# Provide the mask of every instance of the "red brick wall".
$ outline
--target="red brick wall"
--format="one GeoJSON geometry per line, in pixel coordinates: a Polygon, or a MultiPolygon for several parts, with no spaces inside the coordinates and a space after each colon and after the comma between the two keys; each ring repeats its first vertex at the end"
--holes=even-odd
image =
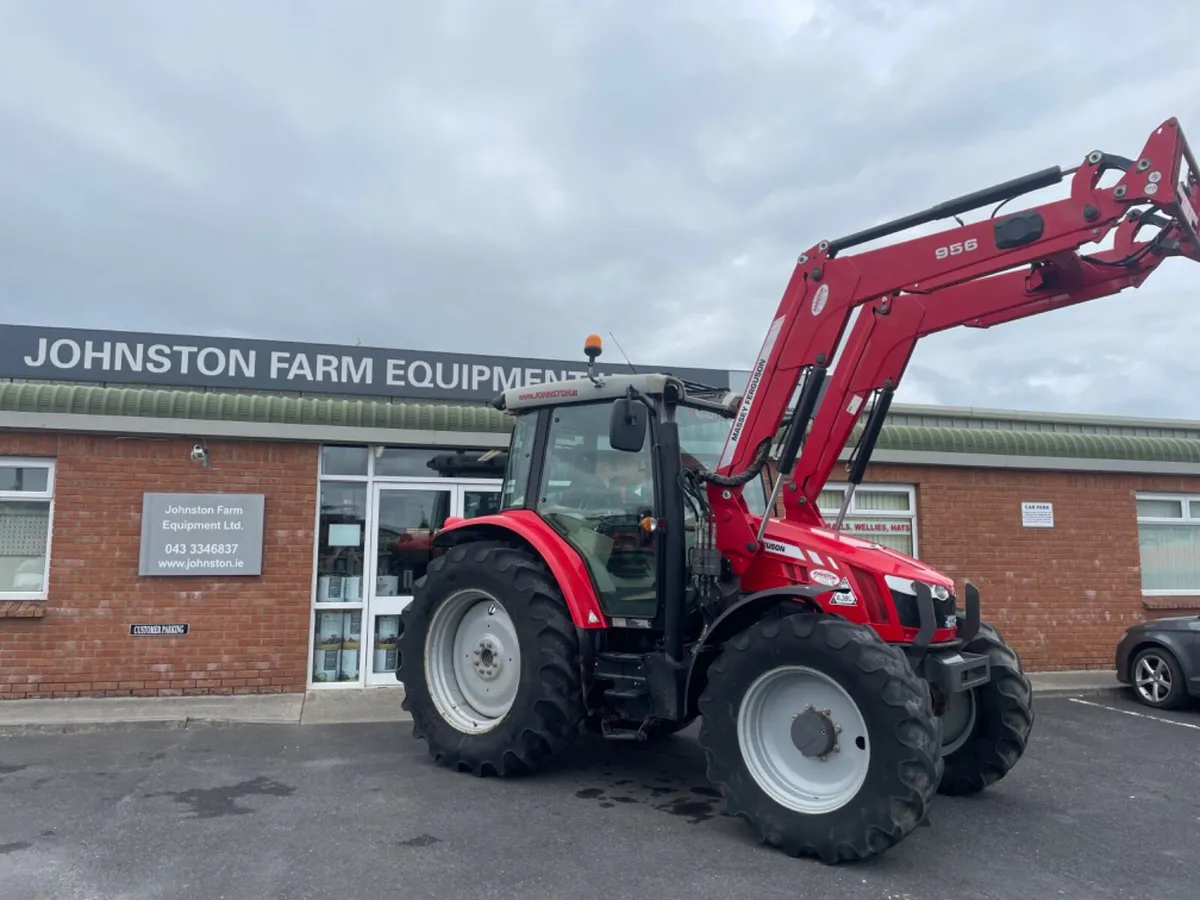
{"type": "MultiPolygon", "coordinates": [[[[208,469],[188,459],[192,442],[151,438],[2,433],[0,454],[56,457],[55,516],[47,603],[0,603],[0,698],[278,692],[304,690],[307,673],[317,446],[299,444],[210,441],[208,469]],[[143,491],[219,491],[258,491],[267,495],[262,577],[138,577],[137,573],[143,491]],[[137,622],[189,622],[191,634],[175,638],[132,638],[128,626],[137,622]]],[[[959,580],[970,578],[981,588],[984,616],[1001,630],[1032,670],[1111,667],[1113,650],[1124,629],[1141,619],[1200,609],[1200,598],[1142,600],[1134,498],[1135,490],[1200,491],[1200,479],[875,465],[868,480],[916,484],[920,557],[959,580]],[[1022,500],[1053,502],[1054,529],[1026,529],[1019,524],[1022,500]]]]}
{"type": "Polygon", "coordinates": [[[306,684],[318,450],[315,445],[208,440],[209,468],[189,460],[193,441],[138,437],[0,433],[0,455],[55,456],[57,463],[48,599],[44,604],[0,603],[0,698],[255,693],[303,690],[306,684]],[[262,575],[257,577],[138,577],[142,497],[144,491],[240,491],[266,494],[262,575]],[[129,624],[144,622],[188,622],[191,634],[178,637],[130,637],[129,624]]]}
{"type": "Polygon", "coordinates": [[[1140,476],[918,466],[872,465],[867,481],[916,484],[919,557],[962,583],[968,577],[980,589],[983,617],[1001,631],[1031,670],[1112,668],[1115,647],[1127,627],[1144,619],[1200,611],[1200,598],[1142,598],[1135,501],[1136,490],[1200,492],[1200,477],[1140,476]],[[1042,501],[1054,503],[1054,528],[1026,528],[1021,525],[1021,502],[1042,501]]]}

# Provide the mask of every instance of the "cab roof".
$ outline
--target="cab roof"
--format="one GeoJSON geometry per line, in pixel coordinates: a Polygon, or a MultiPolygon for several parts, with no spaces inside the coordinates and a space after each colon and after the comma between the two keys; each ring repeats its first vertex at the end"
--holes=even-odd
{"type": "Polygon", "coordinates": [[[597,376],[596,382],[586,376],[523,386],[506,390],[491,402],[496,409],[514,412],[535,407],[568,405],[616,399],[625,396],[630,387],[647,396],[662,397],[669,383],[678,394],[680,402],[711,408],[717,411],[732,413],[738,398],[726,390],[695,384],[664,373],[645,373],[597,376]]]}

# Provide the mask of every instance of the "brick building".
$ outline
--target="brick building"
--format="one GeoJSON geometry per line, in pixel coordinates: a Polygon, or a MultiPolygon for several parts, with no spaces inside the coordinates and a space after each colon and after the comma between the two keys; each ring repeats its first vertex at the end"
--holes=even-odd
{"type": "MultiPolygon", "coordinates": [[[[444,516],[486,513],[497,498],[510,423],[486,404],[501,370],[540,382],[574,363],[318,348],[308,376],[296,376],[297,345],[8,328],[0,328],[0,439],[0,698],[300,691],[396,684],[390,641],[408,592],[429,554],[422,541],[444,516]],[[173,574],[174,550],[186,557],[207,552],[243,568],[173,574]],[[148,366],[156,347],[191,350],[192,370],[148,366]],[[169,520],[199,529],[156,536],[152,529],[169,520]],[[251,379],[269,359],[275,385],[251,379]],[[205,519],[203,506],[237,515],[205,519]],[[386,387],[362,375],[386,370],[386,387]],[[359,376],[322,385],[325,374],[359,376]],[[223,352],[224,375],[216,371],[215,347],[223,352]]],[[[911,553],[981,589],[985,617],[996,624],[1034,670],[1109,667],[1123,629],[1144,618],[1200,610],[1200,424],[901,406],[893,405],[864,486],[855,494],[847,529],[911,553]]],[[[820,502],[832,518],[841,503],[841,486],[831,484],[820,502]]],[[[690,371],[688,378],[737,384],[737,373],[690,371]]]]}

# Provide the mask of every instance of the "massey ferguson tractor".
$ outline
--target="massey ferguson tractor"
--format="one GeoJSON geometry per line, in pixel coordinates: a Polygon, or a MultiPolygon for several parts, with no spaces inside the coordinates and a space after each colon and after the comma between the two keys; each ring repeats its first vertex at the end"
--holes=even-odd
{"type": "Polygon", "coordinates": [[[898,551],[842,533],[843,520],[916,343],[923,336],[960,325],[985,328],[1137,287],[1168,256],[1199,260],[1196,165],[1177,120],[1157,128],[1134,160],[1096,150],[1072,169],[1048,168],[841,239],[820,242],[801,254],[740,397],[664,374],[596,375],[599,338],[587,339],[588,376],[507,391],[493,402],[514,419],[498,514],[450,521],[435,537],[435,555],[403,615],[398,671],[414,731],[440,763],[481,776],[512,776],[545,767],[585,729],[610,737],[655,740],[699,720],[709,780],[760,840],[793,856],[812,855],[828,863],[862,859],[892,848],[925,820],[935,795],[977,793],[1006,776],[1025,752],[1034,720],[1030,685],[1017,655],[981,617],[980,592],[898,551]],[[832,524],[818,512],[817,498],[864,415],[848,466],[846,501],[832,524]],[[1001,215],[1007,201],[1070,178],[1070,197],[1001,215]],[[949,217],[959,226],[849,256],[850,248],[949,217]],[[995,204],[990,217],[963,225],[961,214],[995,204]]]}

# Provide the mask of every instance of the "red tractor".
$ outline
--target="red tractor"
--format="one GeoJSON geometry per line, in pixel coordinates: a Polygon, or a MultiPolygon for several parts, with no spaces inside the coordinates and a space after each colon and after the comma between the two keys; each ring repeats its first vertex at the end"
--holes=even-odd
{"type": "Polygon", "coordinates": [[[815,503],[862,414],[867,417],[848,467],[848,500],[861,478],[917,339],[957,325],[987,327],[1136,287],[1169,255],[1200,260],[1194,159],[1174,118],[1154,131],[1136,160],[1093,151],[1078,167],[1046,169],[836,241],[822,241],[801,255],[740,397],[663,374],[595,375],[600,339],[588,338],[588,377],[509,390],[494,402],[515,419],[498,514],[450,522],[435,536],[436,554],[403,617],[398,671],[414,731],[440,763],[486,777],[532,772],[560,754],[585,727],[611,737],[655,739],[702,719],[699,734],[712,784],[764,843],[831,862],[866,858],[896,845],[924,820],[936,793],[973,794],[1003,778],[1023,756],[1034,721],[1030,685],[1016,653],[980,617],[980,593],[909,556],[841,532],[846,505],[830,526],[815,503]],[[1071,197],[850,256],[850,247],[1057,184],[1069,175],[1071,197]],[[1114,247],[1084,255],[1077,248],[1103,241],[1112,232],[1114,247]],[[1109,169],[1123,173],[1112,187],[1099,187],[1109,169]],[[838,366],[826,375],[845,336],[838,366]]]}

